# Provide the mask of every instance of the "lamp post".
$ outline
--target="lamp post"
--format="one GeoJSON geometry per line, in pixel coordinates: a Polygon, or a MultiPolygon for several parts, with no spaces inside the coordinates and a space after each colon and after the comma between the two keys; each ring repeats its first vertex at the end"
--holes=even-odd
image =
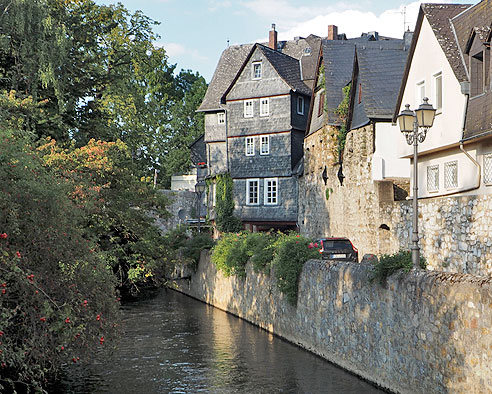
{"type": "Polygon", "coordinates": [[[198,199],[197,204],[198,226],[198,233],[200,233],[201,217],[201,197],[206,188],[206,184],[202,179],[195,184],[195,191],[197,195],[198,199]]]}
{"type": "Polygon", "coordinates": [[[422,104],[414,111],[410,110],[410,105],[406,104],[404,109],[398,116],[398,121],[401,132],[405,135],[408,145],[413,145],[413,220],[412,243],[411,249],[412,251],[412,263],[414,268],[419,268],[420,258],[419,253],[420,249],[418,243],[419,238],[418,235],[418,142],[422,143],[425,140],[428,129],[432,127],[436,110],[428,102],[428,98],[425,97],[422,104]]]}

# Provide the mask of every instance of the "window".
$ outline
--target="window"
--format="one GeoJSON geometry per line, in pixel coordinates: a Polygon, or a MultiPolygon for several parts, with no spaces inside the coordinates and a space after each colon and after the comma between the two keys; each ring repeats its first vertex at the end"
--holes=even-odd
{"type": "Polygon", "coordinates": [[[298,96],[297,101],[297,113],[300,115],[304,115],[304,97],[298,96]]]}
{"type": "Polygon", "coordinates": [[[442,72],[440,72],[434,75],[434,104],[437,111],[440,112],[442,109],[442,72]]]}
{"type": "Polygon", "coordinates": [[[261,136],[260,149],[260,155],[268,155],[269,153],[269,136],[261,136]]]}
{"type": "Polygon", "coordinates": [[[253,117],[253,100],[247,100],[245,101],[244,102],[244,116],[245,118],[249,118],[253,117]]]}
{"type": "Polygon", "coordinates": [[[483,170],[484,174],[483,175],[485,184],[492,184],[492,153],[488,153],[483,156],[483,170]]]}
{"type": "Polygon", "coordinates": [[[449,162],[446,162],[444,166],[444,185],[446,189],[458,188],[458,162],[457,160],[449,162]]]}
{"type": "Polygon", "coordinates": [[[225,113],[221,112],[222,113],[218,113],[218,124],[225,124],[225,113]]]}
{"type": "Polygon", "coordinates": [[[266,178],[264,181],[264,201],[265,205],[277,205],[278,203],[278,182],[277,178],[266,178]]]}
{"type": "Polygon", "coordinates": [[[246,204],[249,205],[258,205],[259,203],[259,197],[258,199],[259,191],[259,180],[257,179],[248,179],[246,183],[246,204]]]}
{"type": "Polygon", "coordinates": [[[439,165],[434,165],[432,166],[427,166],[427,191],[431,192],[435,192],[439,190],[439,165]]]}
{"type": "Polygon", "coordinates": [[[254,145],[254,137],[246,137],[245,144],[245,152],[246,156],[254,156],[255,152],[254,145]]]}
{"type": "Polygon", "coordinates": [[[326,93],[322,92],[319,97],[318,115],[318,117],[322,115],[324,110],[324,106],[325,94],[326,93]]]}
{"type": "Polygon", "coordinates": [[[260,116],[268,116],[269,114],[269,98],[264,98],[260,99],[260,116]]]}
{"type": "Polygon", "coordinates": [[[414,107],[418,108],[423,102],[423,100],[426,96],[425,95],[425,81],[422,81],[416,84],[416,106],[414,107]]]}
{"type": "Polygon", "coordinates": [[[482,94],[484,90],[484,86],[483,63],[483,51],[481,51],[476,54],[470,57],[470,68],[471,90],[471,97],[473,97],[482,94]]]}
{"type": "Polygon", "coordinates": [[[252,74],[252,78],[253,80],[257,80],[261,79],[262,75],[262,66],[261,62],[254,62],[253,65],[252,74]]]}

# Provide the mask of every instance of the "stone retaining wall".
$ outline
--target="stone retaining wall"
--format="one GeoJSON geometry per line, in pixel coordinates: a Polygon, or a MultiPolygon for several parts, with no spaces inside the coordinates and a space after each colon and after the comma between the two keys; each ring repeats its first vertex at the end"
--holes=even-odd
{"type": "Polygon", "coordinates": [[[204,252],[198,268],[191,280],[176,281],[176,288],[182,292],[247,320],[325,358],[366,379],[397,393],[492,393],[492,279],[467,275],[428,271],[411,272],[407,275],[397,274],[390,278],[385,286],[369,282],[370,266],[362,264],[317,261],[313,260],[306,263],[299,281],[298,307],[291,306],[277,289],[274,280],[268,274],[256,274],[248,264],[246,278],[224,277],[210,261],[204,252]]]}

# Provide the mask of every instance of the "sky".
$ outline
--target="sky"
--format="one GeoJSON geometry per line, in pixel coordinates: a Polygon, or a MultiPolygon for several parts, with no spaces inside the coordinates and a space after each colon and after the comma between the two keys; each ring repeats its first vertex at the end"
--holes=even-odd
{"type": "MultiPolygon", "coordinates": [[[[161,24],[153,28],[160,37],[156,44],[165,48],[170,64],[177,64],[176,70],[187,69],[199,72],[209,83],[222,52],[229,45],[241,44],[267,41],[271,25],[275,22],[279,40],[292,39],[297,36],[307,37],[311,33],[325,38],[329,24],[337,25],[339,34],[344,32],[348,38],[361,36],[361,32],[378,31],[380,35],[401,38],[407,28],[413,31],[421,1],[361,0],[343,1],[329,0],[163,0],[95,0],[99,4],[107,4],[121,3],[130,11],[140,10],[147,16],[161,24]]],[[[459,1],[439,0],[440,4],[459,1]]],[[[473,4],[478,0],[471,0],[473,4]]]]}

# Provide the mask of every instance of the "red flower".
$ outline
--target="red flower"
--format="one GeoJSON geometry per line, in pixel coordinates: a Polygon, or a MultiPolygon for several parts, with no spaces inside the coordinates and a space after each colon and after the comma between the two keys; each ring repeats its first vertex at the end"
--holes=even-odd
{"type": "Polygon", "coordinates": [[[17,251],[16,254],[18,258],[21,258],[21,255],[19,251],[17,251]]]}
{"type": "Polygon", "coordinates": [[[62,345],[60,348],[61,352],[62,351],[64,350],[64,346],[62,345]]]}
{"type": "Polygon", "coordinates": [[[87,306],[88,302],[87,300],[84,300],[83,303],[84,306],[87,306]]]}
{"type": "Polygon", "coordinates": [[[70,319],[68,316],[65,320],[65,323],[69,324],[70,323],[70,319]]]}
{"type": "Polygon", "coordinates": [[[6,289],[2,289],[2,294],[6,294],[6,289]]]}
{"type": "Polygon", "coordinates": [[[32,274],[30,275],[28,275],[27,278],[30,282],[32,282],[34,277],[34,275],[32,274]]]}
{"type": "Polygon", "coordinates": [[[310,249],[313,248],[313,243],[309,243],[311,244],[308,244],[308,248],[310,249]]]}
{"type": "Polygon", "coordinates": [[[104,341],[104,337],[102,336],[100,339],[100,344],[103,345],[104,341]]]}
{"type": "Polygon", "coordinates": [[[0,331],[0,337],[3,336],[4,332],[2,331],[0,331]]]}
{"type": "Polygon", "coordinates": [[[101,316],[100,315],[99,313],[96,317],[96,320],[99,321],[101,316]]]}
{"type": "Polygon", "coordinates": [[[5,288],[6,287],[6,283],[2,283],[1,286],[1,287],[5,288]]]}
{"type": "Polygon", "coordinates": [[[5,233],[1,233],[3,234],[0,234],[0,239],[5,239],[9,236],[5,233]]]}
{"type": "Polygon", "coordinates": [[[74,356],[72,359],[73,363],[76,363],[77,361],[77,360],[74,356]]]}
{"type": "Polygon", "coordinates": [[[46,318],[45,317],[41,317],[40,320],[42,322],[46,322],[46,318]]]}

